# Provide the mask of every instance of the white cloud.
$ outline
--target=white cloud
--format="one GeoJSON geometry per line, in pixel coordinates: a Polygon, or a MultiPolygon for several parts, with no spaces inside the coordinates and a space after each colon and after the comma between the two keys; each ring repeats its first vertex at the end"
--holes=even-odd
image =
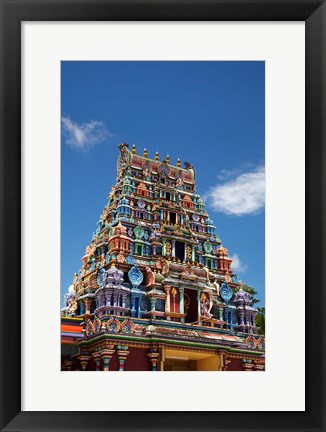
{"type": "Polygon", "coordinates": [[[265,203],[265,171],[264,167],[260,166],[250,172],[242,173],[235,178],[213,187],[205,194],[205,198],[208,202],[208,204],[216,210],[231,215],[242,216],[256,213],[264,207],[265,203]]]}
{"type": "Polygon", "coordinates": [[[241,166],[230,169],[224,169],[219,172],[217,176],[218,180],[221,181],[226,181],[227,179],[234,178],[238,176],[246,171],[249,171],[255,169],[255,167],[252,163],[246,162],[245,162],[241,164],[241,166]]]}
{"type": "Polygon", "coordinates": [[[240,257],[238,256],[239,255],[235,253],[231,256],[230,257],[233,261],[231,265],[232,270],[236,272],[237,273],[245,273],[247,270],[247,265],[241,262],[240,257]]]}
{"type": "Polygon", "coordinates": [[[103,122],[91,120],[87,122],[80,124],[74,122],[68,117],[62,116],[61,123],[62,121],[62,130],[65,137],[66,142],[71,148],[85,151],[97,144],[104,141],[109,135],[109,133],[103,122]]]}

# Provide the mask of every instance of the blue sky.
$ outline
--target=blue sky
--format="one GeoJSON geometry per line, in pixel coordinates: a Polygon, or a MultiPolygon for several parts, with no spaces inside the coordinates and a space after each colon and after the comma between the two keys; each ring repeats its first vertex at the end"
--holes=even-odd
{"type": "Polygon", "coordinates": [[[108,194],[116,179],[116,162],[118,155],[118,143],[125,142],[136,145],[137,152],[141,154],[146,146],[150,158],[158,151],[161,161],[168,153],[174,165],[178,157],[193,164],[196,171],[198,193],[205,198],[206,209],[217,228],[216,232],[234,260],[234,268],[241,280],[255,288],[261,301],[257,306],[263,306],[265,299],[265,214],[264,207],[265,191],[264,174],[265,152],[265,62],[61,62],[62,145],[61,150],[61,291],[64,295],[72,281],[74,273],[79,271],[82,257],[96,227],[96,223],[106,203],[108,194]]]}

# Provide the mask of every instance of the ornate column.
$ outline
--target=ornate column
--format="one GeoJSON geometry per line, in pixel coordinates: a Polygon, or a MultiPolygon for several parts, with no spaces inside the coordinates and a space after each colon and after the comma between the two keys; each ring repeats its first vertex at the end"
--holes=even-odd
{"type": "Polygon", "coordinates": [[[230,328],[231,330],[231,319],[230,310],[228,306],[226,304],[225,309],[225,314],[224,312],[225,317],[225,321],[227,322],[227,328],[230,328]]]}
{"type": "MultiPolygon", "coordinates": [[[[166,293],[165,306],[165,314],[169,314],[170,312],[170,294],[171,286],[164,286],[164,289],[166,293]]],[[[169,315],[165,318],[168,320],[170,320],[170,316],[169,315]]]]}
{"type": "Polygon", "coordinates": [[[101,371],[100,365],[101,363],[101,354],[99,352],[96,352],[92,353],[92,355],[96,364],[96,371],[101,371]]]}
{"type": "Polygon", "coordinates": [[[162,255],[165,256],[166,254],[166,239],[163,238],[162,241],[162,255]]]}
{"type": "Polygon", "coordinates": [[[82,371],[86,371],[87,365],[91,357],[91,356],[87,354],[83,354],[78,357],[78,358],[80,362],[82,369],[82,371]]]}
{"type": "Polygon", "coordinates": [[[201,293],[200,290],[198,290],[197,295],[198,312],[198,319],[200,325],[201,323],[201,301],[200,297],[201,293]]]}
{"type": "Polygon", "coordinates": [[[241,310],[238,312],[240,320],[240,325],[242,326],[246,325],[244,323],[244,311],[241,310]]]}
{"type": "MultiPolygon", "coordinates": [[[[184,314],[184,288],[182,287],[179,288],[180,304],[180,314],[184,314]]],[[[182,317],[181,320],[182,323],[186,322],[185,321],[184,317],[182,317]]]]}
{"type": "Polygon", "coordinates": [[[177,312],[176,311],[175,308],[176,310],[176,298],[178,291],[176,287],[172,287],[171,292],[171,293],[173,297],[173,313],[177,312]]]}
{"type": "Polygon", "coordinates": [[[251,325],[249,312],[247,311],[246,310],[245,321],[247,326],[250,326],[251,325]]]}
{"type": "Polygon", "coordinates": [[[224,365],[224,371],[228,371],[227,370],[228,365],[231,363],[231,360],[230,360],[226,357],[225,356],[224,365]]]}
{"type": "Polygon", "coordinates": [[[252,360],[246,360],[244,357],[242,360],[242,366],[244,371],[252,371],[254,368],[254,363],[253,365],[252,360]]]}
{"type": "Polygon", "coordinates": [[[176,244],[175,240],[172,240],[171,244],[172,242],[172,257],[175,257],[175,242],[176,244]]]}
{"type": "Polygon", "coordinates": [[[231,361],[228,357],[228,352],[224,350],[220,350],[218,351],[220,358],[220,369],[221,371],[225,371],[227,370],[227,366],[231,363],[231,361]]]}
{"type": "Polygon", "coordinates": [[[149,351],[151,352],[146,355],[149,357],[152,364],[152,371],[157,371],[157,366],[159,354],[157,351],[157,349],[152,349],[149,351]]]}
{"type": "Polygon", "coordinates": [[[220,364],[219,371],[223,371],[224,369],[224,357],[222,353],[219,354],[220,360],[220,364]]]}
{"type": "MultiPolygon", "coordinates": [[[[154,297],[150,297],[149,300],[150,300],[151,312],[155,312],[156,299],[158,298],[154,297]]],[[[154,314],[151,316],[153,320],[154,318],[155,320],[155,314],[154,314]]]]}
{"type": "Polygon", "coordinates": [[[234,326],[233,322],[234,318],[234,312],[232,308],[229,312],[230,314],[230,328],[233,332],[234,326]]]}
{"type": "Polygon", "coordinates": [[[219,319],[220,321],[224,321],[223,314],[223,307],[220,307],[218,308],[219,312],[219,319]]]}
{"type": "Polygon", "coordinates": [[[263,364],[259,364],[257,363],[254,368],[256,371],[264,371],[265,369],[265,365],[263,364]]]}
{"type": "Polygon", "coordinates": [[[187,260],[187,256],[186,253],[187,255],[186,248],[187,244],[185,242],[184,245],[184,257],[183,261],[186,262],[187,260]]]}
{"type": "Polygon", "coordinates": [[[122,307],[125,308],[126,306],[126,293],[123,293],[122,296],[122,307]]]}
{"type": "Polygon", "coordinates": [[[124,346],[118,345],[117,348],[117,353],[119,360],[119,371],[124,371],[124,364],[127,356],[129,355],[128,346],[124,346]]]}
{"type": "Polygon", "coordinates": [[[103,361],[103,371],[109,371],[109,367],[110,361],[115,351],[114,349],[114,345],[108,345],[107,347],[99,352],[103,361]]]}
{"type": "Polygon", "coordinates": [[[192,245],[192,261],[195,262],[195,245],[192,245]]]}

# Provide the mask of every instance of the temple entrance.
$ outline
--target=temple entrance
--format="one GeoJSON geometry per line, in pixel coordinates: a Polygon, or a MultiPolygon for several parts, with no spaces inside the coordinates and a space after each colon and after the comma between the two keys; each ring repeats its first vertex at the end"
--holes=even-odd
{"type": "Polygon", "coordinates": [[[181,359],[173,357],[171,358],[166,358],[165,360],[164,367],[164,371],[179,371],[177,372],[184,371],[196,371],[196,361],[192,361],[187,358],[188,357],[182,358],[183,357],[179,358],[181,359]]]}
{"type": "Polygon", "coordinates": [[[178,371],[176,372],[185,371],[216,371],[221,370],[220,356],[213,354],[197,352],[174,350],[167,349],[165,352],[164,371],[178,371]]]}
{"type": "Polygon", "coordinates": [[[197,292],[196,290],[186,289],[185,288],[184,295],[184,311],[186,315],[185,318],[185,323],[193,323],[198,322],[198,309],[197,292]]]}
{"type": "Polygon", "coordinates": [[[175,256],[178,258],[182,261],[184,260],[184,252],[185,244],[182,242],[176,241],[175,246],[175,256]]]}

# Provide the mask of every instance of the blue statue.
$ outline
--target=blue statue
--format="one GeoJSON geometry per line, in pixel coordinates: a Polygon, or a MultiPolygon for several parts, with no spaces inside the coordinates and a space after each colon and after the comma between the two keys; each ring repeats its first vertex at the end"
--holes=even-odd
{"type": "Polygon", "coordinates": [[[108,251],[106,254],[106,260],[105,261],[107,265],[110,261],[111,257],[108,251]]]}
{"type": "Polygon", "coordinates": [[[104,268],[102,267],[99,271],[97,277],[97,281],[99,286],[102,287],[104,286],[105,272],[104,268]]]}

